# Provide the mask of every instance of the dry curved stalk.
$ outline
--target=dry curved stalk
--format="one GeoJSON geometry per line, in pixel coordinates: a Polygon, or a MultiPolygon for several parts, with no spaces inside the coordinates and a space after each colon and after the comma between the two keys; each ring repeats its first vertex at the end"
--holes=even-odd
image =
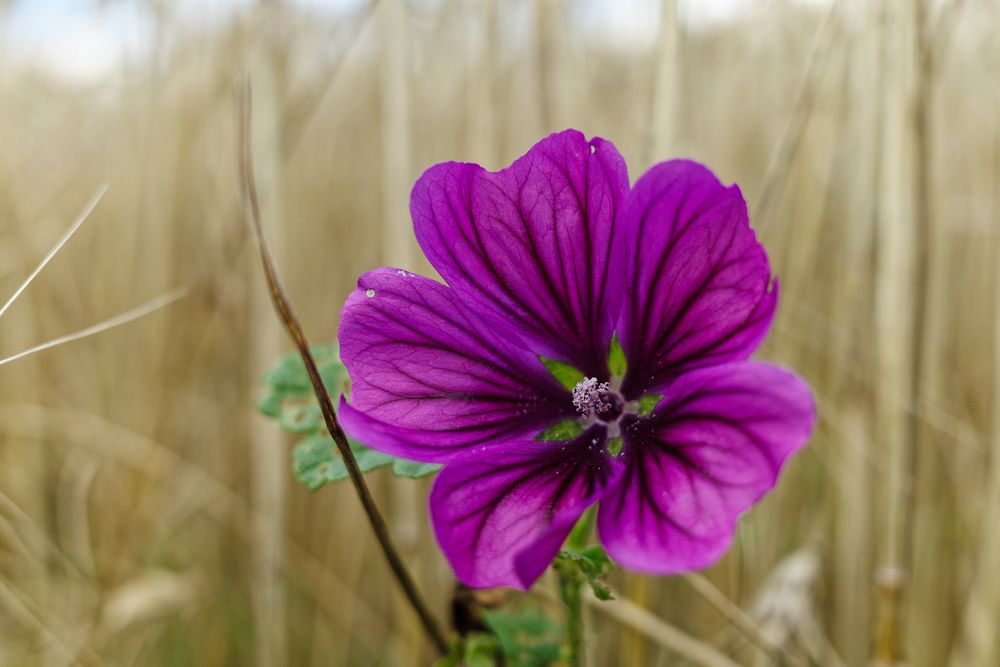
{"type": "MultiPolygon", "coordinates": [[[[10,356],[0,359],[1,366],[48,349],[94,335],[140,318],[179,299],[187,292],[186,288],[180,288],[159,296],[121,314],[80,330],[37,345],[10,356]]],[[[1,318],[32,282],[75,234],[100,202],[109,187],[106,183],[98,189],[69,227],[34,269],[0,308],[1,318]]]]}
{"type": "Polygon", "coordinates": [[[182,298],[187,292],[187,288],[180,288],[159,296],[116,316],[72,333],[51,340],[5,358],[0,359],[0,366],[7,364],[39,352],[71,342],[95,335],[124,324],[137,320],[182,298]]]}
{"type": "Polygon", "coordinates": [[[295,344],[302,359],[321,409],[328,431],[335,442],[348,470],[352,482],[372,529],[393,573],[422,623],[427,634],[442,655],[448,651],[448,639],[434,618],[392,541],[385,520],[376,504],[334,411],[332,401],[324,385],[297,315],[281,281],[262,232],[259,202],[255,185],[250,134],[251,108],[251,89],[249,80],[244,80],[241,102],[240,131],[242,186],[247,219],[255,236],[271,299],[280,320],[295,344]]]}
{"type": "Polygon", "coordinates": [[[96,207],[107,190],[108,185],[104,184],[98,189],[71,225],[35,268],[0,309],[0,318],[7,311],[20,295],[72,237],[96,207]]]}

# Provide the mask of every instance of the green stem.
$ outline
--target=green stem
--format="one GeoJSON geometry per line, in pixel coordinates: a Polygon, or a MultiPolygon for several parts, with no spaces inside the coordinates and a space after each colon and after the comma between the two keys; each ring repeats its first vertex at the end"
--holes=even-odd
{"type": "Polygon", "coordinates": [[[587,546],[595,522],[596,508],[591,506],[577,522],[567,539],[566,546],[572,549],[582,549],[587,546]]]}
{"type": "MultiPolygon", "coordinates": [[[[566,666],[571,667],[581,667],[583,663],[582,649],[583,631],[582,602],[582,589],[585,579],[578,568],[571,562],[563,562],[559,558],[555,564],[554,568],[558,576],[560,594],[565,606],[566,643],[564,649],[566,666]]],[[[595,508],[591,507],[577,522],[567,540],[567,546],[572,549],[581,549],[585,547],[590,537],[595,519],[595,508]]]]}
{"type": "Polygon", "coordinates": [[[558,577],[560,594],[565,607],[566,642],[564,647],[566,667],[581,667],[584,663],[582,652],[583,629],[582,602],[582,592],[583,580],[576,569],[565,565],[557,565],[556,570],[558,577]]]}

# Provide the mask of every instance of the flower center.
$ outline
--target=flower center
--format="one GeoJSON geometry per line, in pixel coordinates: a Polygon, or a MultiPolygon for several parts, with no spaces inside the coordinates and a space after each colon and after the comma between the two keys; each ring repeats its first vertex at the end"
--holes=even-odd
{"type": "Polygon", "coordinates": [[[594,377],[581,380],[574,388],[572,392],[574,406],[582,416],[599,419],[605,422],[615,422],[621,415],[624,408],[624,402],[618,394],[612,391],[608,382],[600,382],[594,377]]]}

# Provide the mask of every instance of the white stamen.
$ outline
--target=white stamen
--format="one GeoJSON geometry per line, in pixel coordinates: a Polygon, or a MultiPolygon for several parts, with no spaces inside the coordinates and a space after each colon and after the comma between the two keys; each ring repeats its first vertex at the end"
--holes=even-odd
{"type": "Polygon", "coordinates": [[[610,391],[610,386],[608,382],[601,383],[595,378],[591,377],[580,381],[574,388],[572,392],[574,406],[583,416],[591,416],[605,411],[611,408],[611,404],[606,400],[610,391]]]}

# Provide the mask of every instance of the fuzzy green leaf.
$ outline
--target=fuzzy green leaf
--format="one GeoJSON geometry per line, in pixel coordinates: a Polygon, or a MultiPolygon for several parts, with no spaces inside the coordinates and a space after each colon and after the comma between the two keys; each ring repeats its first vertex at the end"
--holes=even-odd
{"type": "Polygon", "coordinates": [[[464,667],[496,667],[500,655],[501,649],[494,637],[481,633],[473,633],[466,638],[462,663],[464,667]]]}
{"type": "Polygon", "coordinates": [[[604,581],[604,577],[614,568],[614,564],[600,545],[592,545],[581,549],[567,548],[562,549],[557,557],[558,566],[573,566],[586,580],[591,587],[596,597],[601,600],[608,600],[613,599],[610,589],[604,581]]]}
{"type": "Polygon", "coordinates": [[[325,429],[325,424],[320,407],[315,402],[305,403],[291,403],[287,400],[278,417],[278,424],[284,430],[295,433],[313,433],[325,429]]]}
{"type": "Polygon", "coordinates": [[[475,631],[463,637],[453,637],[447,654],[433,663],[433,667],[497,667],[501,662],[501,650],[497,639],[492,635],[475,631]]]}
{"type": "MultiPolygon", "coordinates": [[[[301,483],[311,490],[315,490],[327,483],[347,479],[350,475],[333,439],[323,434],[314,434],[297,444],[293,451],[293,470],[301,483]]],[[[366,472],[394,463],[394,458],[352,441],[351,447],[361,471],[366,472]]]]}
{"type": "MultiPolygon", "coordinates": [[[[265,376],[264,383],[268,391],[257,403],[258,410],[266,416],[276,419],[283,429],[298,433],[311,433],[325,429],[320,410],[313,393],[313,389],[304,365],[298,353],[290,353],[279,360],[265,376]]],[[[322,380],[333,398],[338,395],[347,376],[346,372],[338,357],[335,346],[317,346],[311,349],[322,380]]]]}
{"type": "MultiPolygon", "coordinates": [[[[295,447],[292,454],[293,471],[301,483],[311,490],[315,490],[324,484],[347,479],[349,474],[334,442],[328,434],[322,412],[315,398],[312,385],[300,356],[295,352],[281,358],[266,375],[264,380],[268,391],[258,402],[257,407],[262,414],[275,420],[283,430],[306,436],[295,447]]],[[[380,453],[352,440],[350,443],[362,473],[392,464],[394,475],[413,478],[430,475],[440,469],[440,465],[408,461],[380,453]]],[[[348,379],[346,371],[339,359],[336,346],[318,346],[311,349],[321,377],[333,399],[341,392],[348,379]]]]}
{"type": "Polygon", "coordinates": [[[422,478],[433,474],[440,470],[443,466],[442,464],[420,462],[403,459],[395,459],[393,466],[393,473],[398,476],[412,478],[422,478]]]}
{"type": "Polygon", "coordinates": [[[498,611],[484,610],[483,615],[484,622],[497,637],[507,665],[511,667],[546,667],[556,662],[559,658],[564,632],[560,624],[535,609],[526,609],[517,611],[498,611]]]}
{"type": "MultiPolygon", "coordinates": [[[[312,389],[303,363],[299,354],[295,352],[282,357],[274,367],[265,374],[264,382],[275,391],[284,395],[305,395],[312,389]]],[[[314,348],[314,352],[319,351],[314,348]]]]}
{"type": "MultiPolygon", "coordinates": [[[[263,378],[268,392],[257,402],[257,408],[265,416],[275,420],[282,429],[305,436],[292,450],[292,469],[299,481],[312,491],[330,482],[337,482],[348,478],[347,468],[333,440],[327,432],[325,422],[301,357],[296,352],[283,356],[263,378]]],[[[440,470],[440,465],[410,461],[383,454],[352,440],[351,447],[362,473],[392,464],[393,473],[402,477],[424,477],[440,470]]],[[[337,355],[337,346],[326,345],[312,348],[313,357],[324,384],[334,398],[340,393],[348,379],[346,370],[337,355]]]]}
{"type": "Polygon", "coordinates": [[[257,404],[257,408],[264,416],[275,419],[279,418],[285,401],[285,397],[279,393],[274,392],[270,392],[260,399],[257,404]]]}
{"type": "MultiPolygon", "coordinates": [[[[296,395],[303,396],[312,394],[312,387],[303,362],[297,352],[286,354],[265,376],[264,381],[266,385],[286,396],[296,395]]],[[[332,391],[337,391],[335,383],[343,377],[343,367],[340,362],[336,346],[328,345],[326,346],[314,346],[311,351],[325,385],[332,391]]]]}

